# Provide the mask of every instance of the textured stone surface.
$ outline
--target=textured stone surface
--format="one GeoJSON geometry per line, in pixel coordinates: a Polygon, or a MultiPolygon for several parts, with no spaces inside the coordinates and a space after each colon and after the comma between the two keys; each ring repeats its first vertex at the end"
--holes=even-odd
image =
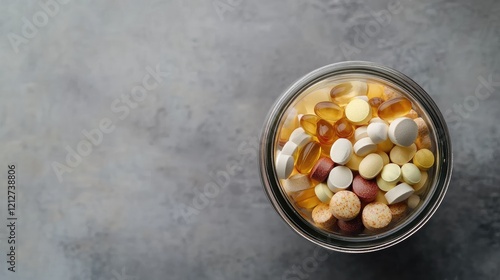
{"type": "MultiPolygon", "coordinates": [[[[0,279],[118,279],[343,279],[354,276],[359,279],[495,279],[500,272],[500,176],[498,170],[499,150],[500,84],[487,99],[475,104],[471,98],[482,77],[500,81],[500,5],[498,1],[402,0],[383,27],[376,25],[372,14],[388,9],[389,1],[296,0],[286,1],[212,0],[158,1],[68,1],[30,38],[24,38],[16,53],[8,37],[12,32],[22,37],[23,17],[30,19],[41,10],[38,1],[2,1],[0,12],[0,77],[1,175],[4,183],[7,163],[16,163],[18,174],[18,272],[8,272],[5,261],[0,262],[0,279]],[[447,197],[431,221],[411,238],[385,251],[363,255],[332,253],[316,267],[311,263],[307,273],[292,275],[291,269],[313,255],[315,247],[294,233],[274,212],[262,191],[254,146],[266,114],[274,101],[287,86],[305,73],[323,65],[348,59],[375,61],[398,69],[417,81],[430,93],[443,112],[465,104],[467,110],[462,114],[446,113],[454,143],[455,171],[447,197]],[[51,166],[54,161],[65,163],[66,147],[75,148],[84,137],[80,131],[95,129],[103,118],[110,118],[116,130],[103,136],[102,143],[92,146],[92,152],[59,181],[51,166]],[[127,95],[156,64],[169,75],[127,114],[111,107],[115,100],[127,95]],[[225,169],[232,167],[229,185],[221,193],[211,185],[225,169]],[[360,39],[356,32],[371,25],[372,36],[360,39]],[[195,205],[202,210],[186,218],[184,210],[195,205]],[[211,197],[205,201],[197,199],[205,188],[211,197]]],[[[5,259],[7,230],[4,225],[0,229],[0,251],[5,259]]],[[[6,223],[6,192],[0,194],[1,224],[6,223]]]]}

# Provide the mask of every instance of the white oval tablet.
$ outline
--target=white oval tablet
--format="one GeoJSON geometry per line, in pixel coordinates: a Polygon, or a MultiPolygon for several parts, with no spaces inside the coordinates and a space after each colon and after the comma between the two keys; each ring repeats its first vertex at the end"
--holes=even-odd
{"type": "Polygon", "coordinates": [[[298,147],[299,148],[303,147],[304,145],[311,141],[312,137],[312,136],[308,134],[301,128],[296,128],[292,133],[290,137],[290,141],[296,144],[298,147]]]}
{"type": "Polygon", "coordinates": [[[363,138],[368,137],[367,130],[367,126],[363,126],[359,127],[355,130],[354,135],[355,141],[357,141],[363,138]]]}
{"type": "Polygon", "coordinates": [[[292,156],[279,154],[277,157],[276,162],[276,172],[279,179],[285,179],[289,177],[292,172],[294,168],[294,160],[292,156]]]}
{"type": "Polygon", "coordinates": [[[287,141],[283,147],[280,154],[283,155],[288,155],[294,157],[298,149],[298,145],[295,143],[291,141],[287,141]]]}
{"type": "Polygon", "coordinates": [[[367,130],[367,134],[370,139],[376,144],[380,143],[386,140],[387,139],[388,127],[386,124],[380,122],[376,122],[368,125],[367,130]]]}
{"type": "Polygon", "coordinates": [[[350,159],[352,155],[353,151],[352,143],[347,139],[343,138],[340,138],[335,141],[330,150],[330,156],[333,161],[337,164],[342,165],[346,164],[350,159]]]}
{"type": "Polygon", "coordinates": [[[355,153],[359,156],[365,156],[377,150],[377,146],[368,136],[357,141],[356,142],[353,147],[355,153]]]}
{"type": "Polygon", "coordinates": [[[412,187],[405,183],[401,183],[396,186],[388,191],[385,195],[386,198],[389,204],[394,204],[403,201],[409,197],[413,194],[414,190],[412,187]]]}
{"type": "Polygon", "coordinates": [[[336,166],[330,171],[329,176],[327,182],[328,188],[333,192],[337,192],[342,190],[346,190],[351,184],[353,180],[353,176],[352,172],[348,167],[344,166],[336,166]]]}
{"type": "Polygon", "coordinates": [[[388,135],[392,142],[396,145],[400,146],[407,147],[414,143],[418,135],[418,127],[414,120],[406,117],[402,117],[394,120],[389,126],[388,135]]]}

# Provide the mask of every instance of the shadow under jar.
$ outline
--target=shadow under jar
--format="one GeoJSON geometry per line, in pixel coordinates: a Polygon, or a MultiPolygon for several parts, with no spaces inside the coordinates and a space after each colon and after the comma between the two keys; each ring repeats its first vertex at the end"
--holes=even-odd
{"type": "MultiPolygon", "coordinates": [[[[396,70],[370,62],[351,61],[328,65],[313,71],[292,84],[278,99],[268,114],[261,137],[260,156],[260,173],[266,193],[274,208],[287,224],[300,235],[310,241],[325,248],[342,252],[359,253],[380,250],[401,242],[422,227],[432,216],[445,196],[452,173],[452,154],[450,136],[444,119],[437,106],[426,92],[412,80],[396,70]],[[335,162],[329,169],[342,166],[339,170],[349,168],[355,181],[360,179],[359,164],[336,162],[330,156],[331,145],[339,139],[354,146],[359,138],[367,138],[363,128],[379,117],[389,126],[399,118],[409,118],[418,123],[418,136],[413,145],[419,150],[426,149],[431,152],[434,159],[432,166],[427,169],[418,164],[421,179],[427,174],[425,184],[407,183],[413,189],[413,201],[409,202],[407,197],[397,204],[388,202],[385,194],[394,187],[376,184],[381,172],[377,172],[378,176],[366,180],[378,185],[377,197],[371,204],[384,204],[390,207],[392,217],[389,224],[379,229],[367,228],[361,215],[369,203],[361,198],[359,210],[354,219],[349,216],[350,224],[362,223],[356,232],[345,231],[339,225],[339,219],[333,219],[323,224],[313,221],[312,212],[317,207],[316,212],[328,215],[332,210],[330,203],[331,195],[341,200],[351,199],[353,192],[352,182],[344,188],[343,198],[334,187],[329,194],[318,196],[317,186],[327,187],[327,177],[311,178],[311,170],[318,161],[335,162]],[[302,177],[303,183],[309,179],[309,187],[300,186],[297,190],[284,186],[292,176],[302,177]],[[303,139],[295,140],[298,148],[291,144],[285,147],[299,126],[304,130],[303,139]],[[362,109],[353,105],[366,106],[368,102],[371,116],[366,119],[362,109]],[[278,157],[284,148],[287,154],[293,153],[292,158],[278,157]],[[396,103],[395,112],[384,110],[392,102],[396,103]],[[402,117],[397,111],[409,112],[402,117]],[[355,99],[364,100],[351,103],[355,99]],[[303,154],[312,154],[309,158],[303,154]]],[[[368,153],[385,153],[392,163],[392,148],[398,146],[386,141],[387,146],[381,147],[382,143],[368,153]]],[[[398,185],[408,180],[400,178],[396,181],[398,185]]],[[[414,152],[407,163],[415,162],[414,152]]],[[[357,159],[368,157],[364,154],[357,159]]],[[[378,211],[377,207],[372,208],[374,212],[378,211]]],[[[380,208],[386,212],[385,205],[380,208]]],[[[385,157],[384,166],[388,163],[385,157]]]]}

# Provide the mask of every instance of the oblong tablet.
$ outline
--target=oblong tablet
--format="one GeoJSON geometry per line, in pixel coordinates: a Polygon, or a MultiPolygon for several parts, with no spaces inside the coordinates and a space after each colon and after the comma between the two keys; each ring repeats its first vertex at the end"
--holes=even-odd
{"type": "Polygon", "coordinates": [[[390,190],[385,194],[385,196],[389,204],[394,204],[405,200],[414,193],[414,189],[409,185],[405,183],[401,183],[390,190]]]}
{"type": "Polygon", "coordinates": [[[276,162],[276,172],[279,179],[285,179],[289,177],[292,172],[294,168],[294,159],[292,156],[279,154],[277,157],[276,162]]]}

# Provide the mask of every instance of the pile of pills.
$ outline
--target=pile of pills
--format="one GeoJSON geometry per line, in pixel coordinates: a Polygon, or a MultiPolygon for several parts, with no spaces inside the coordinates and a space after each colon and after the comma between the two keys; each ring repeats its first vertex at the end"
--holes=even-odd
{"type": "Polygon", "coordinates": [[[315,225],[325,230],[351,235],[376,233],[389,228],[404,217],[413,209],[419,206],[428,184],[427,180],[429,170],[433,168],[435,159],[428,127],[410,100],[393,88],[377,82],[353,80],[315,90],[307,94],[294,107],[289,109],[279,131],[278,151],[275,160],[276,173],[291,202],[301,209],[315,225]]]}

